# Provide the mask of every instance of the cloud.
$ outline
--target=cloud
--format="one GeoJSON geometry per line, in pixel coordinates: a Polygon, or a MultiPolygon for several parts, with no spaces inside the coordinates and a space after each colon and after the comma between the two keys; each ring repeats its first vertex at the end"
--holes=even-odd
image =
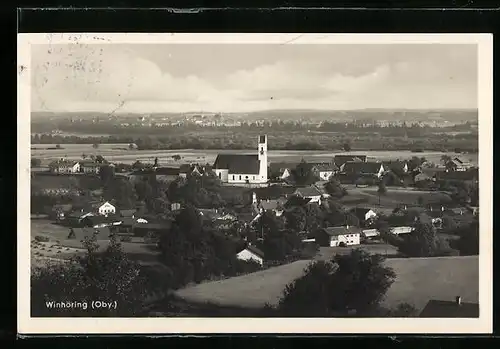
{"type": "Polygon", "coordinates": [[[268,59],[269,63],[260,63],[255,67],[223,70],[224,61],[204,57],[206,70],[217,64],[218,76],[210,77],[197,71],[175,76],[176,66],[169,66],[169,60],[153,59],[139,50],[129,47],[106,45],[73,45],[55,46],[43,45],[33,47],[32,109],[57,111],[88,110],[109,112],[120,106],[123,111],[141,112],[203,110],[226,111],[244,111],[273,108],[328,108],[348,109],[380,107],[385,108],[412,108],[475,107],[477,103],[477,77],[474,56],[457,49],[442,52],[438,55],[407,55],[403,58],[383,61],[380,50],[374,63],[362,56],[351,65],[357,69],[345,69],[349,61],[345,58],[330,59],[316,56],[310,62],[303,56],[299,60],[289,56],[284,59],[268,59]]]}

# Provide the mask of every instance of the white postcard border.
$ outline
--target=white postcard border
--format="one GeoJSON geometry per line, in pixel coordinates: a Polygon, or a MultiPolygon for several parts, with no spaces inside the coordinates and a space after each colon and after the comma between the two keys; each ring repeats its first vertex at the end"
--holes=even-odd
{"type": "Polygon", "coordinates": [[[372,334],[399,333],[492,333],[492,277],[493,253],[492,242],[493,116],[493,57],[492,34],[227,34],[157,33],[153,34],[131,33],[81,33],[27,34],[18,34],[18,150],[17,155],[18,193],[17,216],[18,230],[18,333],[23,334],[121,334],[130,333],[145,334],[236,333],[368,333],[372,334]],[[30,318],[30,309],[30,122],[31,44],[59,44],[139,43],[158,44],[192,44],[196,43],[211,44],[381,44],[398,43],[419,44],[478,44],[478,80],[480,195],[480,247],[479,264],[480,272],[479,289],[480,319],[435,319],[413,318],[392,319],[386,318],[329,319],[321,318],[145,318],[30,318]]]}

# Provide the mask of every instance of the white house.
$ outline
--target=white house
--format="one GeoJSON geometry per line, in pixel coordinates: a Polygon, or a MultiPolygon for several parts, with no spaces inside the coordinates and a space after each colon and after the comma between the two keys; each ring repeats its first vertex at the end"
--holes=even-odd
{"type": "Polygon", "coordinates": [[[263,265],[264,259],[264,254],[261,250],[256,247],[252,245],[248,245],[246,248],[241,251],[236,255],[239,260],[249,261],[252,260],[255,262],[260,263],[258,264],[263,265]]]}
{"type": "Polygon", "coordinates": [[[55,161],[50,164],[49,165],[49,170],[53,173],[76,173],[80,172],[81,165],[80,162],[61,159],[62,160],[55,161]]]}
{"type": "Polygon", "coordinates": [[[97,207],[97,212],[101,215],[115,214],[116,213],[116,209],[113,205],[106,201],[97,207]]]}
{"type": "Polygon", "coordinates": [[[316,203],[321,204],[321,199],[326,196],[324,193],[314,186],[308,186],[310,187],[299,188],[292,194],[301,197],[310,199],[309,203],[316,203]]]}
{"type": "Polygon", "coordinates": [[[325,246],[335,247],[340,246],[345,246],[360,245],[360,240],[361,232],[359,228],[347,226],[342,226],[340,227],[331,227],[320,229],[319,233],[316,239],[320,245],[325,246]]]}
{"type": "Polygon", "coordinates": [[[364,229],[362,232],[363,236],[366,238],[372,238],[376,237],[380,235],[380,232],[376,229],[364,229]]]}
{"type": "Polygon", "coordinates": [[[377,217],[377,213],[371,209],[367,208],[361,208],[357,207],[351,209],[350,212],[351,213],[357,217],[360,221],[361,222],[366,222],[374,219],[377,217]]]}
{"type": "Polygon", "coordinates": [[[338,169],[336,165],[332,163],[333,164],[323,164],[315,165],[314,168],[315,172],[321,180],[328,180],[335,174],[338,169]]]}
{"type": "Polygon", "coordinates": [[[260,135],[258,141],[258,154],[219,154],[217,157],[213,166],[213,170],[222,182],[233,184],[263,184],[268,182],[268,170],[267,151],[268,153],[267,139],[267,135],[260,135]]]}

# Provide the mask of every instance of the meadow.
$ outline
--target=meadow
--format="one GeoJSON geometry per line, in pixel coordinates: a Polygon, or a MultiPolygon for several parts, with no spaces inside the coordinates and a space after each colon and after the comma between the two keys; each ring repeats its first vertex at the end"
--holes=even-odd
{"type": "MultiPolygon", "coordinates": [[[[421,310],[430,299],[448,300],[453,301],[459,294],[464,302],[478,302],[479,296],[479,269],[478,256],[463,256],[461,257],[406,258],[391,258],[386,260],[386,265],[394,269],[397,278],[386,294],[384,305],[394,307],[403,302],[411,303],[416,309],[421,310]]],[[[277,304],[286,285],[303,275],[305,269],[310,261],[298,261],[293,263],[272,268],[254,273],[219,281],[208,282],[189,287],[176,291],[175,295],[188,302],[218,304],[224,306],[239,306],[253,308],[263,307],[266,303],[277,304]]]]}
{"type": "MultiPolygon", "coordinates": [[[[256,153],[256,150],[195,150],[191,149],[175,150],[140,150],[128,149],[128,144],[102,144],[96,149],[90,144],[62,144],[60,149],[46,149],[55,148],[56,144],[31,144],[31,157],[42,159],[42,164],[46,165],[51,161],[62,157],[75,160],[81,159],[82,154],[91,155],[100,155],[111,161],[131,164],[138,160],[142,162],[153,162],[156,156],[162,166],[174,166],[184,163],[213,163],[218,153],[245,154],[256,153]],[[181,156],[181,161],[176,161],[171,157],[175,155],[181,156]]],[[[297,162],[303,159],[310,162],[320,162],[331,161],[336,154],[346,154],[342,152],[307,150],[268,150],[268,160],[272,162],[297,162]]],[[[456,153],[429,152],[414,153],[410,151],[351,151],[347,154],[367,155],[369,159],[383,161],[401,159],[409,159],[413,156],[424,157],[431,162],[439,163],[442,155],[456,156],[456,153]]],[[[473,163],[477,163],[478,159],[477,154],[460,155],[473,163]]]]}

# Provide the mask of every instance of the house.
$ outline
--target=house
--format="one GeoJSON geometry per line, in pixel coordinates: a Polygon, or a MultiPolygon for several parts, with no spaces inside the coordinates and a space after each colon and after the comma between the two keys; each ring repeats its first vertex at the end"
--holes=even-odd
{"type": "Polygon", "coordinates": [[[233,184],[262,184],[268,182],[268,171],[267,154],[268,150],[267,141],[267,135],[262,135],[258,137],[258,154],[219,154],[217,157],[213,166],[213,170],[222,182],[233,184]]]}
{"type": "Polygon", "coordinates": [[[173,181],[179,177],[180,175],[180,168],[174,167],[159,167],[152,171],[158,181],[164,182],[168,182],[173,181]]]}
{"type": "Polygon", "coordinates": [[[123,224],[122,223],[122,219],[121,217],[113,216],[106,216],[99,215],[95,216],[88,216],[81,220],[81,222],[85,227],[100,228],[114,226],[123,224]]]}
{"type": "Polygon", "coordinates": [[[82,160],[81,163],[81,167],[79,172],[82,172],[86,174],[98,174],[102,165],[102,164],[99,163],[93,160],[82,160]]]}
{"type": "Polygon", "coordinates": [[[70,239],[74,239],[80,241],[84,240],[85,238],[89,238],[95,236],[97,240],[103,241],[110,240],[111,235],[111,231],[107,227],[103,228],[99,228],[97,229],[85,227],[86,228],[71,228],[67,238],[70,239]]]}
{"type": "Polygon", "coordinates": [[[338,167],[333,163],[329,164],[319,164],[314,166],[313,169],[314,173],[322,180],[328,180],[338,171],[338,167]]]}
{"type": "Polygon", "coordinates": [[[277,185],[272,185],[258,188],[253,188],[245,193],[243,198],[245,202],[256,202],[259,200],[271,200],[275,199],[286,198],[290,196],[294,193],[295,189],[294,187],[285,186],[277,185]]]}
{"type": "Polygon", "coordinates": [[[343,226],[339,227],[330,227],[326,228],[318,229],[315,234],[316,242],[321,246],[337,247],[338,246],[342,247],[344,246],[359,245],[360,243],[361,230],[359,228],[350,226],[343,226]]]}
{"type": "Polygon", "coordinates": [[[406,161],[398,161],[400,160],[396,161],[383,162],[383,164],[385,171],[390,171],[399,176],[408,173],[409,169],[408,164],[406,161]]]}
{"type": "Polygon", "coordinates": [[[83,209],[80,210],[72,212],[66,216],[65,220],[70,224],[72,223],[76,225],[80,225],[85,218],[92,216],[94,216],[94,213],[83,209]]]}
{"type": "Polygon", "coordinates": [[[468,303],[462,302],[461,297],[457,295],[455,301],[431,300],[429,301],[421,312],[419,317],[428,318],[479,318],[479,303],[468,303]]]}
{"type": "Polygon", "coordinates": [[[70,214],[72,209],[72,205],[70,204],[59,204],[53,206],[49,215],[55,219],[59,221],[65,220],[66,217],[70,214]]]}
{"type": "Polygon", "coordinates": [[[116,207],[107,201],[103,202],[99,202],[91,203],[92,207],[101,215],[117,214],[116,213],[116,207]]]}
{"type": "Polygon", "coordinates": [[[271,162],[269,166],[269,178],[284,180],[288,178],[292,175],[292,170],[299,164],[297,163],[282,163],[284,162],[277,163],[273,163],[271,162]]]}
{"type": "Polygon", "coordinates": [[[311,186],[301,188],[297,188],[295,192],[294,191],[294,195],[304,198],[306,198],[310,199],[309,203],[316,203],[321,204],[321,200],[324,196],[324,193],[315,186],[311,184],[311,186]]]}
{"type": "Polygon", "coordinates": [[[285,201],[283,199],[279,199],[271,200],[267,199],[269,200],[260,200],[257,204],[257,208],[259,211],[261,213],[265,211],[271,211],[275,213],[275,215],[279,217],[283,214],[285,201]]]}
{"type": "Polygon", "coordinates": [[[197,164],[185,164],[180,166],[180,171],[179,175],[185,178],[188,174],[201,176],[207,172],[205,168],[204,167],[197,164]]]}
{"type": "Polygon", "coordinates": [[[435,177],[423,172],[416,174],[414,178],[415,185],[419,185],[422,182],[427,182],[434,181],[435,179],[435,177]]]}
{"type": "Polygon", "coordinates": [[[203,220],[206,220],[213,221],[222,217],[221,211],[220,213],[218,209],[198,209],[199,214],[203,220]]]}
{"type": "Polygon", "coordinates": [[[49,171],[53,173],[76,173],[80,172],[80,166],[81,166],[80,162],[76,161],[61,159],[60,160],[54,161],[49,164],[49,171]]]}
{"type": "Polygon", "coordinates": [[[365,229],[361,231],[361,236],[368,239],[374,238],[380,236],[380,231],[379,233],[378,229],[365,229]]]}
{"type": "Polygon", "coordinates": [[[307,197],[303,197],[295,195],[291,195],[285,203],[284,206],[285,209],[288,209],[294,207],[302,207],[306,205],[311,202],[311,199],[307,197]]]}
{"type": "Polygon", "coordinates": [[[264,254],[261,250],[254,246],[250,244],[247,247],[242,250],[236,255],[237,259],[247,261],[253,261],[261,265],[263,265],[264,259],[264,254]]]}
{"type": "Polygon", "coordinates": [[[360,223],[364,225],[368,225],[377,217],[377,213],[375,212],[371,209],[367,208],[355,207],[348,211],[352,214],[357,217],[360,223]]]}
{"type": "Polygon", "coordinates": [[[454,158],[446,162],[445,166],[448,170],[455,171],[465,171],[474,166],[469,162],[461,159],[457,157],[454,158]]]}
{"type": "Polygon", "coordinates": [[[345,163],[340,167],[340,172],[345,174],[352,175],[364,175],[375,176],[379,178],[382,176],[385,171],[383,164],[379,162],[361,162],[349,161],[345,163]]]}
{"type": "Polygon", "coordinates": [[[175,203],[171,203],[171,211],[179,211],[181,208],[181,204],[177,202],[175,203]]]}
{"type": "Polygon", "coordinates": [[[471,169],[443,172],[437,173],[435,177],[437,180],[444,181],[448,180],[453,181],[462,181],[467,182],[473,184],[477,184],[479,177],[479,172],[477,168],[469,168],[471,169]]]}
{"type": "Polygon", "coordinates": [[[334,163],[339,169],[344,163],[349,162],[366,162],[368,156],[364,155],[335,155],[334,158],[334,163]]]}

